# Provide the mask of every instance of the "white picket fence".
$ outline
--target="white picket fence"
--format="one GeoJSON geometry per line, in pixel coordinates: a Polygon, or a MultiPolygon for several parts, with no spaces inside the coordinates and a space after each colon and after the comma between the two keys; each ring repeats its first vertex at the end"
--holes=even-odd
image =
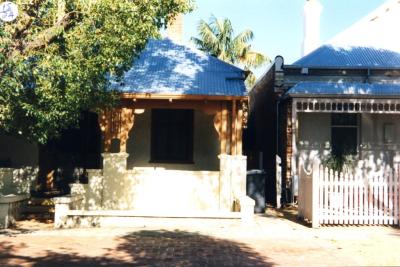
{"type": "Polygon", "coordinates": [[[304,218],[312,222],[313,227],[330,224],[337,225],[400,225],[400,178],[399,165],[379,171],[369,171],[355,170],[354,173],[338,173],[323,166],[315,163],[312,172],[307,173],[301,165],[300,167],[299,198],[299,215],[304,218]]]}

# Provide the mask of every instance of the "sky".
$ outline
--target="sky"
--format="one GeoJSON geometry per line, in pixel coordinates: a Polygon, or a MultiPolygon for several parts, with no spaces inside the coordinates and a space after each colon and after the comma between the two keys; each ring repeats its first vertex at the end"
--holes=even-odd
{"type": "MultiPolygon", "coordinates": [[[[301,57],[301,47],[303,36],[303,18],[302,14],[305,0],[196,0],[196,4],[197,8],[191,13],[185,15],[184,20],[184,36],[183,41],[189,42],[191,36],[197,36],[197,26],[200,19],[208,20],[211,14],[219,18],[230,18],[236,34],[246,29],[251,29],[255,37],[252,43],[253,49],[263,53],[273,60],[278,55],[283,55],[286,64],[292,63],[301,57]]],[[[337,34],[362,18],[387,1],[385,0],[319,0],[323,6],[321,18],[321,39],[322,43],[326,42],[337,34]]],[[[264,71],[260,69],[255,72],[259,75],[264,71]]]]}

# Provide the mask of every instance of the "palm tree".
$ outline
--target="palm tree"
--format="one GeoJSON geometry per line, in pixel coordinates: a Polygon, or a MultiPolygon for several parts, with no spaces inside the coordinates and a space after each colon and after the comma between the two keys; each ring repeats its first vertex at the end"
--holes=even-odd
{"type": "Polygon", "coordinates": [[[211,15],[209,22],[202,20],[199,23],[198,28],[199,38],[193,37],[190,40],[201,50],[207,52],[216,57],[229,63],[242,67],[251,72],[246,81],[248,87],[252,86],[255,82],[255,76],[250,70],[261,66],[267,62],[271,62],[268,57],[258,52],[251,49],[251,45],[249,43],[254,37],[252,30],[246,30],[235,36],[230,20],[226,18],[222,20],[216,18],[215,16],[211,15]]]}

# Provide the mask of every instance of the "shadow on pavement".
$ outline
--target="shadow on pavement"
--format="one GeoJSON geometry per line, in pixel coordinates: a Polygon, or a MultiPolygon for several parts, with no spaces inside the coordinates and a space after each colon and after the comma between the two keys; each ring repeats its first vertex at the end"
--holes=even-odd
{"type": "Polygon", "coordinates": [[[287,220],[306,227],[311,227],[311,224],[299,218],[298,217],[298,208],[295,206],[286,206],[279,209],[274,208],[270,207],[267,208],[264,214],[261,214],[262,217],[272,218],[276,218],[284,220],[287,220]]]}
{"type": "MultiPolygon", "coordinates": [[[[144,231],[134,232],[121,237],[116,237],[117,245],[109,249],[105,254],[98,257],[91,257],[85,256],[85,250],[78,254],[74,251],[56,252],[49,249],[39,256],[29,255],[29,249],[27,244],[14,245],[9,242],[0,242],[0,266],[18,266],[22,265],[35,266],[271,266],[275,265],[266,258],[244,244],[224,239],[219,239],[205,235],[177,230],[173,231],[144,231]]],[[[87,248],[90,249],[90,243],[87,248]]]]}
{"type": "Polygon", "coordinates": [[[0,236],[5,235],[3,236],[15,237],[13,236],[28,234],[36,232],[42,230],[52,230],[54,225],[53,220],[54,222],[53,218],[49,219],[36,216],[23,216],[25,217],[19,219],[15,224],[6,229],[0,229],[0,236]]]}

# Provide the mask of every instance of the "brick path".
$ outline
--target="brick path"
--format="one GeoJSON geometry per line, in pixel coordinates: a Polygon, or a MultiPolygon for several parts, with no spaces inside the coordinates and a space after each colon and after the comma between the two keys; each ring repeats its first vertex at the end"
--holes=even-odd
{"type": "Polygon", "coordinates": [[[302,225],[280,217],[276,212],[257,217],[253,225],[243,225],[240,221],[228,220],[153,219],[149,220],[139,219],[133,228],[78,229],[53,230],[49,225],[43,225],[38,229],[37,224],[21,223],[18,229],[4,231],[0,231],[0,266],[276,266],[299,266],[400,265],[400,230],[388,227],[326,227],[318,229],[311,229],[302,225]]]}

